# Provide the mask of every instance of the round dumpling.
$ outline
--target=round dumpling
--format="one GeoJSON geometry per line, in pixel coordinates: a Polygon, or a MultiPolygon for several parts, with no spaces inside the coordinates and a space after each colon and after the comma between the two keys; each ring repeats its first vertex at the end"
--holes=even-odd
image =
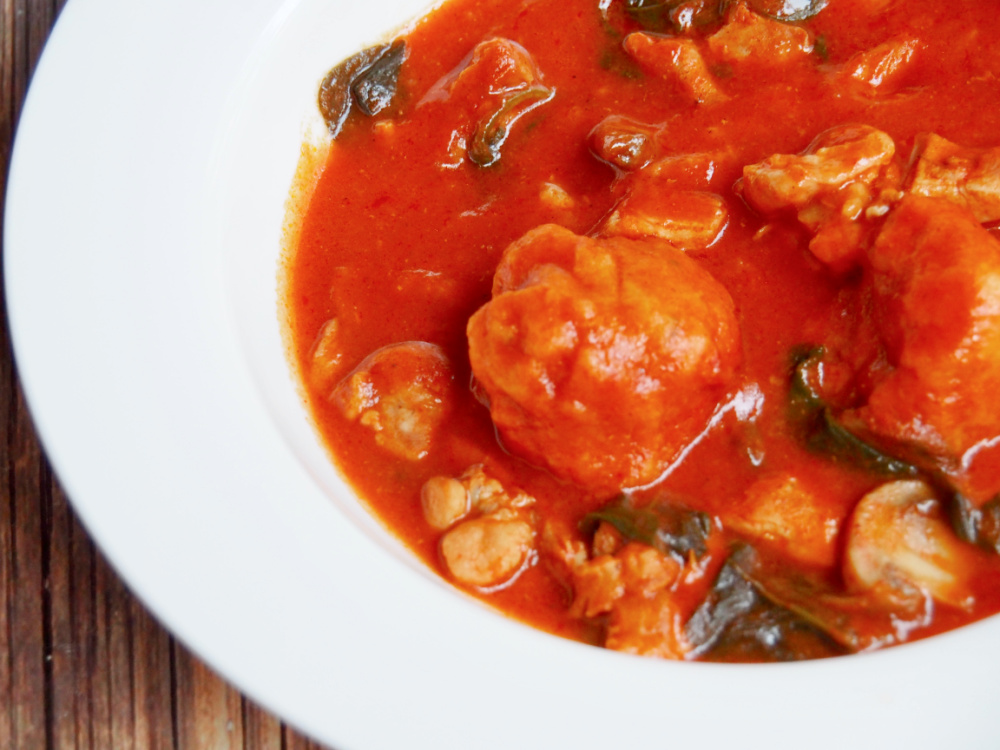
{"type": "Polygon", "coordinates": [[[506,448],[533,464],[547,468],[555,475],[602,493],[647,484],[656,479],[689,441],[695,437],[732,386],[742,353],[733,302],[725,288],[680,250],[663,241],[581,237],[559,226],[545,225],[532,230],[507,248],[495,273],[492,299],[470,319],[468,330],[471,366],[506,448]]]}

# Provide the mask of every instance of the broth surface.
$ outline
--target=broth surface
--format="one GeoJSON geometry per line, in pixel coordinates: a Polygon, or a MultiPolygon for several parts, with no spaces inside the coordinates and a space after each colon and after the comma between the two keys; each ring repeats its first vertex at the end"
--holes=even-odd
{"type": "MultiPolygon", "coordinates": [[[[1000,484],[997,420],[920,411],[907,424],[934,422],[934,439],[890,424],[890,378],[909,367],[924,331],[903,290],[922,257],[908,255],[928,235],[920,221],[952,222],[971,249],[954,254],[975,280],[1000,269],[992,218],[943,193],[920,198],[912,175],[930,133],[966,150],[951,159],[987,165],[983,183],[1000,177],[987,169],[1000,129],[1000,17],[992,3],[873,0],[834,0],[801,22],[773,20],[762,3],[633,3],[590,0],[450,1],[408,30],[392,103],[372,117],[354,109],[335,138],[290,260],[286,303],[295,358],[311,413],[336,463],[377,517],[430,567],[510,616],[564,637],[655,656],[736,660],[807,658],[877,648],[949,629],[1000,610],[1000,566],[989,525],[1000,484]],[[521,434],[490,419],[499,397],[470,365],[468,322],[483,306],[501,299],[493,280],[509,246],[546,224],[610,247],[615,236],[650,248],[657,259],[678,250],[728,294],[738,331],[739,363],[704,415],[652,460],[655,481],[581,482],[587,466],[567,473],[524,450],[521,434]],[[489,518],[511,534],[531,528],[523,558],[500,582],[457,577],[441,544],[456,525],[434,528],[420,499],[429,479],[460,478],[477,465],[514,500],[489,518]],[[875,131],[895,146],[880,171],[831,182],[802,203],[770,204],[749,166],[776,168],[775,155],[831,159],[837,143],[860,143],[875,131]],[[447,410],[427,423],[428,438],[392,443],[392,426],[365,418],[389,397],[371,390],[391,378],[429,385],[427,398],[447,410]],[[905,552],[934,565],[931,584],[896,558],[890,539],[914,519],[918,538],[905,552]],[[869,581],[861,558],[868,520],[886,532],[873,543],[880,567],[869,581]],[[425,341],[436,352],[414,364],[391,345],[425,341]],[[476,161],[475,137],[491,127],[500,146],[476,161]],[[665,237],[682,222],[695,222],[698,238],[665,237]],[[660,525],[652,536],[625,527],[651,517],[660,525]],[[713,205],[722,225],[713,233],[700,207],[713,205]],[[857,211],[844,197],[860,183],[857,211]],[[867,461],[850,437],[877,457],[867,461]]],[[[972,390],[988,382],[1000,347],[952,348],[939,355],[972,390]]],[[[931,315],[943,341],[988,300],[956,287],[943,291],[961,311],[931,315]]],[[[628,410],[595,394],[589,410],[628,410]]],[[[581,426],[559,434],[552,443],[574,440],[581,426]]],[[[515,291],[537,282],[537,267],[515,291]]],[[[932,404],[950,401],[929,389],[932,404]]]]}

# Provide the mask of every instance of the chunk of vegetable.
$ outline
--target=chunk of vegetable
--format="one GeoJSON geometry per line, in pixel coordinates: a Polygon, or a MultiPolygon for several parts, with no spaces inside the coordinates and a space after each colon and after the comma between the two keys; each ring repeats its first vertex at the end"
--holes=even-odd
{"type": "Polygon", "coordinates": [[[919,470],[911,464],[884,453],[854,435],[835,417],[821,394],[820,374],[824,352],[823,347],[812,348],[804,347],[792,352],[792,371],[789,395],[789,416],[791,424],[797,429],[804,444],[814,452],[825,455],[846,465],[885,476],[915,477],[919,470]]]}
{"type": "Polygon", "coordinates": [[[603,224],[600,231],[604,236],[620,236],[633,238],[658,237],[686,250],[706,249],[716,240],[726,225],[728,217],[728,209],[725,202],[720,196],[706,192],[658,190],[655,185],[640,181],[615,207],[603,224]]]}
{"type": "Polygon", "coordinates": [[[844,75],[851,90],[869,97],[886,96],[893,94],[903,85],[906,75],[912,67],[919,51],[924,48],[920,40],[909,35],[889,40],[870,49],[858,53],[847,62],[844,68],[844,75]]]}
{"type": "MultiPolygon", "coordinates": [[[[906,641],[912,628],[927,624],[930,618],[930,602],[919,590],[901,591],[893,598],[868,590],[850,594],[841,593],[821,575],[807,568],[791,569],[784,557],[766,554],[745,544],[736,548],[723,568],[710,595],[688,622],[685,631],[694,648],[692,655],[697,656],[714,648],[728,628],[735,626],[747,631],[745,621],[762,600],[786,612],[779,619],[795,623],[798,629],[807,626],[820,632],[837,646],[826,645],[827,652],[812,653],[813,657],[850,651],[863,651],[906,641]]],[[[811,658],[808,653],[794,658],[811,658]]],[[[820,645],[813,640],[810,648],[820,645]]]]}
{"type": "Polygon", "coordinates": [[[589,140],[592,153],[598,158],[619,169],[626,171],[632,171],[642,168],[654,158],[656,127],[639,122],[622,116],[612,115],[601,121],[590,133],[589,140]]]}
{"type": "Polygon", "coordinates": [[[452,74],[436,84],[427,98],[432,100],[444,95],[449,96],[457,109],[466,111],[470,122],[462,123],[459,127],[469,160],[480,167],[490,167],[497,163],[516,123],[529,113],[552,99],[556,93],[554,89],[544,84],[541,73],[530,53],[521,45],[509,39],[495,38],[478,43],[457,74],[452,74]]]}
{"type": "Polygon", "coordinates": [[[352,82],[351,89],[354,99],[362,111],[369,116],[374,116],[389,107],[397,91],[400,69],[407,56],[407,47],[401,40],[395,42],[352,82]]]}
{"type": "Polygon", "coordinates": [[[684,635],[691,648],[689,657],[717,658],[754,661],[763,660],[785,661],[825,657],[845,653],[845,648],[827,635],[824,631],[792,611],[768,599],[744,569],[754,564],[754,554],[750,548],[741,548],[723,565],[709,594],[685,625],[684,635]]]}
{"type": "Polygon", "coordinates": [[[536,85],[524,90],[510,92],[503,100],[499,107],[488,116],[477,124],[468,148],[468,154],[471,161],[481,167],[490,167],[499,161],[502,148],[506,141],[514,124],[524,115],[548,101],[555,95],[553,90],[541,85],[536,85]]]}
{"type": "Polygon", "coordinates": [[[761,542],[775,546],[797,562],[818,567],[834,565],[839,552],[836,542],[839,536],[841,519],[836,508],[832,508],[819,491],[804,480],[784,472],[774,472],[763,477],[747,489],[743,503],[723,516],[724,525],[761,542]]]}
{"type": "Polygon", "coordinates": [[[968,577],[970,573],[968,551],[954,533],[946,519],[933,490],[924,481],[902,480],[886,484],[869,493],[859,502],[848,525],[845,552],[844,576],[849,589],[872,592],[893,602],[901,596],[912,597],[914,589],[926,592],[936,600],[958,607],[969,607],[973,600],[968,577]]]}
{"type": "Polygon", "coordinates": [[[585,529],[594,529],[600,521],[614,527],[626,540],[637,541],[673,556],[682,564],[692,555],[697,559],[708,553],[707,541],[712,531],[712,520],[707,514],[693,511],[676,502],[666,499],[655,501],[637,508],[628,496],[623,495],[619,499],[600,510],[586,515],[581,523],[585,529]]]}
{"type": "Polygon", "coordinates": [[[374,46],[357,53],[332,68],[321,83],[318,98],[318,105],[332,137],[337,138],[355,104],[367,115],[372,116],[384,110],[391,103],[396,92],[399,72],[407,54],[405,42],[398,40],[392,43],[374,46]]]}

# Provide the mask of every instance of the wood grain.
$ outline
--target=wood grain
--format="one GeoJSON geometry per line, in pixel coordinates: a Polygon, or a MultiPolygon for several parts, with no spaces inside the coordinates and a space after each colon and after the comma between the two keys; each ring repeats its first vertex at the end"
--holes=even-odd
{"type": "MultiPolygon", "coordinates": [[[[38,443],[15,372],[4,305],[4,317],[0,332],[0,635],[0,750],[322,750],[250,702],[170,637],[133,596],[97,550],[75,516],[38,443]]],[[[64,0],[0,0],[0,193],[5,193],[13,136],[30,77],[64,0]]]]}

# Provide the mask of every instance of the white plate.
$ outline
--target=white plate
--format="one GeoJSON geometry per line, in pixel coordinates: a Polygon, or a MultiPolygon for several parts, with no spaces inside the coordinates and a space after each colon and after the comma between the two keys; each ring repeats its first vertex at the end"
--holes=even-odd
{"type": "Polygon", "coordinates": [[[423,0],[358,3],[345,0],[178,0],[151,2],[71,0],[50,39],[23,113],[9,184],[5,268],[11,330],[27,397],[46,449],[85,524],[131,587],[174,633],[241,689],[310,734],[342,750],[389,748],[570,748],[728,746],[967,748],[1000,746],[994,699],[1000,691],[1000,622],[995,619],[942,637],[873,655],[783,666],[733,666],[665,663],[608,653],[541,634],[497,616],[440,583],[365,515],[318,448],[288,375],[277,323],[276,274],[285,201],[319,80],[331,64],[419,11],[423,0]]]}

